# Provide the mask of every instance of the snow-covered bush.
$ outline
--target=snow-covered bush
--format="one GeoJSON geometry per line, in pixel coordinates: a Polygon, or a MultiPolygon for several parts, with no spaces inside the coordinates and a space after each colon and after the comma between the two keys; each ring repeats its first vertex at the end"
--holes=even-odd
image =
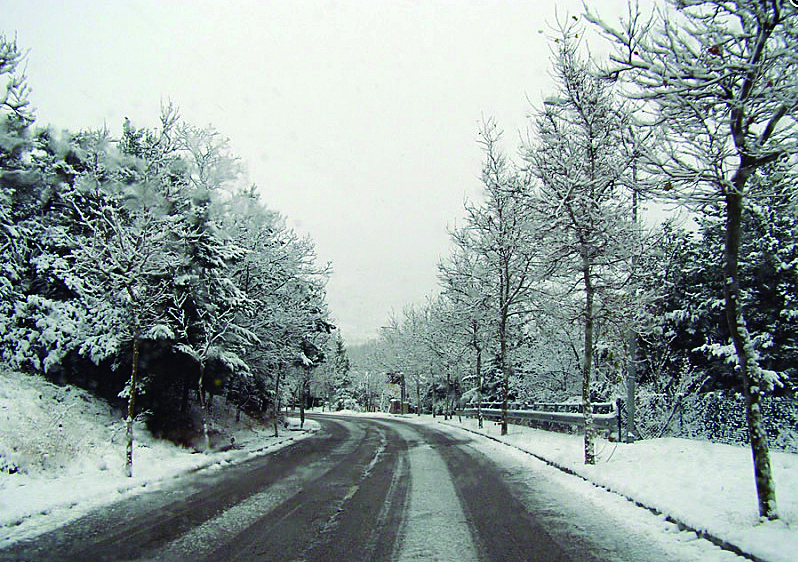
{"type": "MultiPolygon", "coordinates": [[[[655,438],[661,436],[670,436],[741,445],[748,443],[748,433],[745,415],[745,401],[743,395],[723,392],[710,392],[685,396],[680,400],[661,394],[645,394],[638,396],[636,425],[639,435],[644,438],[655,438]]],[[[798,398],[765,396],[762,400],[762,411],[770,447],[788,452],[798,453],[798,398]]]]}
{"type": "Polygon", "coordinates": [[[3,449],[4,450],[0,450],[0,473],[15,474],[21,472],[19,454],[15,451],[11,450],[11,451],[3,449]]]}

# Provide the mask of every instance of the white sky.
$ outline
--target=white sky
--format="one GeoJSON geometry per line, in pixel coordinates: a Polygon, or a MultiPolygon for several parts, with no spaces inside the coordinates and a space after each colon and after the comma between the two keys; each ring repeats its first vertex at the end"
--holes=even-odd
{"type": "MultiPolygon", "coordinates": [[[[250,182],[257,184],[268,206],[285,214],[291,226],[314,239],[321,262],[332,261],[335,272],[328,285],[328,302],[333,316],[350,344],[375,335],[391,313],[436,291],[436,263],[449,249],[447,227],[461,218],[464,198],[479,200],[481,154],[475,139],[482,115],[496,117],[513,151],[531,105],[550,93],[548,27],[555,14],[580,14],[582,2],[573,0],[446,1],[442,0],[282,1],[78,1],[0,0],[0,32],[17,37],[21,48],[30,50],[26,68],[39,123],[75,130],[107,126],[118,135],[125,115],[137,126],[156,126],[161,100],[174,101],[187,121],[198,126],[211,124],[231,140],[233,151],[246,162],[250,182]]],[[[594,8],[602,13],[619,12],[626,0],[603,0],[594,8]]]]}

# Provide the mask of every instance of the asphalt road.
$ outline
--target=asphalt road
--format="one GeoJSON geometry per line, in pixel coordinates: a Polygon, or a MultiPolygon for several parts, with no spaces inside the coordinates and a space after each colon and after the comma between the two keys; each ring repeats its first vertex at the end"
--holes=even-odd
{"type": "Polygon", "coordinates": [[[171,487],[147,493],[97,511],[62,528],[0,551],[0,560],[58,560],[271,561],[385,561],[432,560],[464,562],[471,560],[498,561],[591,561],[619,559],[618,553],[588,543],[580,530],[569,531],[568,522],[551,514],[552,506],[530,507],[530,490],[518,490],[519,484],[489,459],[469,445],[470,438],[457,439],[442,432],[398,420],[318,416],[323,430],[275,453],[217,471],[203,471],[175,482],[171,487]]]}

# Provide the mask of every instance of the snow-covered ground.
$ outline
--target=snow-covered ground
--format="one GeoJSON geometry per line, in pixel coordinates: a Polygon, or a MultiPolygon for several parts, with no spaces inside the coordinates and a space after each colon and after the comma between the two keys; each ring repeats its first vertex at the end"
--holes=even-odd
{"type": "MultiPolygon", "coordinates": [[[[528,453],[528,467],[539,471],[540,459],[578,475],[588,481],[606,489],[628,498],[662,514],[660,518],[669,518],[735,546],[744,552],[771,562],[794,562],[798,554],[798,455],[772,452],[771,462],[776,482],[780,520],[760,522],[758,515],[750,452],[749,448],[672,438],[641,441],[633,445],[599,440],[597,449],[599,456],[596,466],[586,466],[583,462],[583,439],[581,435],[567,435],[511,425],[507,436],[500,436],[500,428],[497,424],[486,421],[482,430],[478,430],[476,420],[463,418],[461,424],[457,418],[444,422],[440,416],[434,420],[429,416],[408,416],[404,419],[451,431],[466,430],[480,433],[528,453]]],[[[607,498],[608,509],[617,509],[614,498],[607,498]]]]}
{"type": "MultiPolygon", "coordinates": [[[[119,414],[111,409],[107,403],[78,388],[54,386],[40,378],[16,373],[0,373],[0,548],[55,528],[92,510],[130,495],[153,489],[189,471],[213,470],[282,448],[306,436],[307,432],[280,430],[280,437],[273,437],[273,429],[256,424],[244,415],[236,424],[234,411],[217,398],[213,411],[214,423],[226,434],[235,438],[236,449],[201,454],[154,438],[138,423],[135,428],[134,477],[124,477],[124,426],[119,414]]],[[[306,419],[304,429],[311,431],[320,428],[317,422],[306,419]]],[[[297,420],[289,418],[289,430],[299,429],[297,420]]]]}

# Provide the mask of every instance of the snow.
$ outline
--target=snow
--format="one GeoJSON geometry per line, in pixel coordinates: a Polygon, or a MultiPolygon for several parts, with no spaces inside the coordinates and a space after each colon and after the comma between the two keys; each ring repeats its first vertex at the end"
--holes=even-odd
{"type": "Polygon", "coordinates": [[[302,433],[297,419],[287,418],[289,432],[281,431],[280,438],[273,437],[273,429],[256,424],[242,414],[240,424],[233,421],[235,412],[223,404],[223,399],[216,399],[212,416],[235,441],[236,449],[201,453],[153,438],[142,424],[137,423],[134,432],[135,437],[133,478],[124,477],[124,426],[121,412],[115,411],[105,402],[78,388],[51,384],[38,377],[14,373],[1,373],[0,378],[0,548],[54,529],[95,509],[131,495],[154,489],[188,472],[200,470],[219,470],[225,466],[280,449],[320,428],[318,422],[306,419],[302,433]]]}
{"type": "MultiPolygon", "coordinates": [[[[596,485],[620,495],[655,511],[666,517],[735,546],[745,552],[771,562],[793,562],[798,551],[798,455],[771,451],[771,464],[777,488],[777,498],[780,517],[779,521],[759,521],[751,456],[749,448],[676,438],[651,439],[629,444],[610,442],[605,439],[597,439],[597,464],[591,467],[584,464],[583,437],[544,431],[510,424],[508,436],[500,436],[500,426],[486,420],[483,430],[478,430],[476,420],[463,418],[462,425],[456,419],[434,425],[440,429],[462,428],[472,432],[479,432],[529,454],[525,466],[538,471],[539,459],[575,474],[596,485]]],[[[432,423],[428,416],[422,416],[423,423],[432,423]]]]}

